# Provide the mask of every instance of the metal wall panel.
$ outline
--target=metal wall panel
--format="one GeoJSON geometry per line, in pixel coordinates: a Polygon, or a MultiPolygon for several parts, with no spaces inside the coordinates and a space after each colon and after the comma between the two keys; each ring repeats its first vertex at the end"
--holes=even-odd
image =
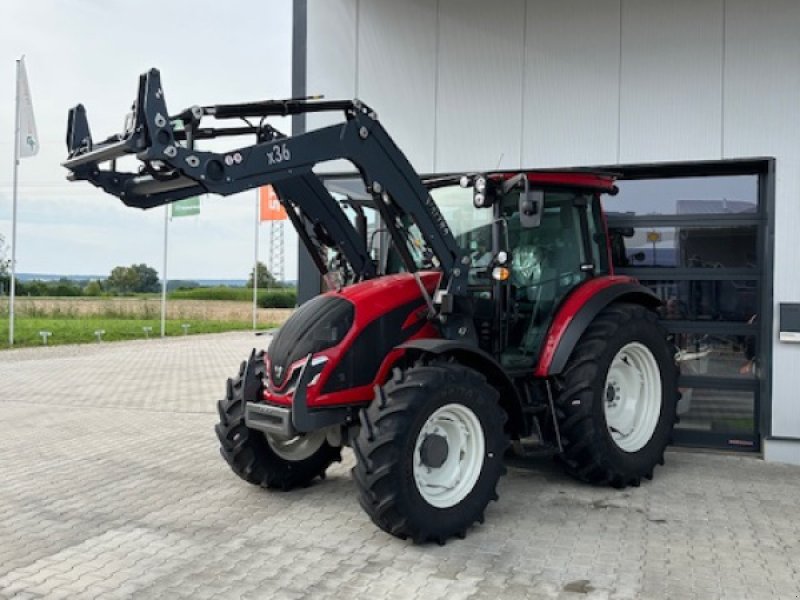
{"type": "MultiPolygon", "coordinates": [[[[726,40],[724,125],[724,152],[726,157],[763,155],[775,157],[775,240],[774,283],[775,321],[773,328],[773,361],[764,367],[772,370],[772,435],[800,438],[800,345],[777,342],[777,302],[800,302],[800,256],[797,233],[800,229],[800,3],[793,0],[726,0],[726,40]]],[[[800,463],[800,449],[794,459],[800,463]]]]}
{"type": "Polygon", "coordinates": [[[564,0],[557,2],[546,0],[528,0],[525,63],[522,162],[524,166],[549,167],[615,163],[617,159],[619,106],[620,0],[564,0]]]}
{"type": "Polygon", "coordinates": [[[800,32],[800,4],[795,0],[726,0],[726,19],[724,87],[725,91],[724,112],[724,157],[746,155],[784,155],[787,159],[800,157],[800,32]]]}
{"type": "Polygon", "coordinates": [[[435,169],[441,171],[519,167],[522,130],[522,85],[525,14],[524,0],[507,0],[500,6],[479,0],[440,0],[439,21],[438,88],[437,95],[435,169]]]}
{"type": "MultiPolygon", "coordinates": [[[[328,99],[351,99],[356,97],[357,31],[357,0],[308,0],[307,41],[307,93],[311,95],[322,94],[328,99]]],[[[342,115],[337,113],[325,114],[312,114],[307,115],[307,129],[314,129],[343,119],[342,115]]],[[[331,171],[354,170],[351,164],[345,161],[334,161],[318,167],[319,171],[331,171]]]]}
{"type": "Polygon", "coordinates": [[[723,23],[723,0],[674,0],[668,3],[661,0],[637,0],[622,3],[621,42],[622,46],[619,162],[717,159],[721,157],[723,23]]]}
{"type": "MultiPolygon", "coordinates": [[[[406,2],[382,0],[308,0],[308,90],[332,97],[362,96],[373,105],[418,169],[440,171],[494,168],[502,155],[500,167],[633,163],[767,156],[776,156],[776,193],[775,302],[800,301],[800,258],[796,240],[800,225],[800,2],[793,0],[597,0],[566,0],[557,3],[544,0],[507,0],[502,7],[477,0],[417,0],[406,2]]],[[[800,346],[777,343],[777,322],[774,327],[772,371],[772,434],[800,439],[800,418],[796,390],[800,388],[800,346]]],[[[309,127],[320,126],[321,117],[310,115],[309,127]]]]}
{"type": "Polygon", "coordinates": [[[357,96],[377,111],[381,121],[419,172],[430,172],[434,170],[435,103],[436,83],[437,3],[429,0],[371,0],[359,2],[357,96]]]}

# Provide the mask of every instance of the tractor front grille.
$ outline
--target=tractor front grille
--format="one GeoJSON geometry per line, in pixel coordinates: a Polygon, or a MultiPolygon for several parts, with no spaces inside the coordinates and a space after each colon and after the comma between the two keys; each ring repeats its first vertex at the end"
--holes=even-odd
{"type": "Polygon", "coordinates": [[[269,377],[272,388],[283,388],[287,378],[292,376],[290,365],[306,356],[334,346],[341,342],[353,325],[355,312],[354,306],[350,301],[336,295],[320,295],[302,305],[286,322],[275,335],[268,349],[270,364],[269,377]]]}
{"type": "Polygon", "coordinates": [[[282,373],[284,381],[279,384],[276,383],[271,368],[265,383],[270,393],[276,394],[282,396],[289,395],[293,393],[296,387],[302,368],[303,363],[299,363],[295,368],[290,368],[290,373],[287,375],[282,373]]]}

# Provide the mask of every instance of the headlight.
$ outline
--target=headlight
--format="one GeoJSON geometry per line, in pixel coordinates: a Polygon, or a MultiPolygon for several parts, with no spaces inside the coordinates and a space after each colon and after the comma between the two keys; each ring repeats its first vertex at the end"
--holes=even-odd
{"type": "Polygon", "coordinates": [[[329,360],[327,356],[318,356],[313,358],[308,368],[318,367],[322,366],[317,374],[308,382],[308,387],[315,385],[319,380],[322,370],[325,364],[329,360]]]}

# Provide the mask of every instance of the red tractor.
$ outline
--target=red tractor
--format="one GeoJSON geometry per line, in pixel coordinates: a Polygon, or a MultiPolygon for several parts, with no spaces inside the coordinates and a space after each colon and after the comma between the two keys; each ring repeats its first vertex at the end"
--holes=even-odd
{"type": "Polygon", "coordinates": [[[169,116],[156,69],[140,77],[139,92],[124,132],[95,145],[81,104],[69,111],[67,168],[72,179],[87,180],[134,207],[148,208],[206,192],[226,195],[272,183],[292,222],[331,290],[301,305],[274,336],[266,352],[254,352],[227,386],[216,428],[223,456],[237,476],[255,485],[284,490],[308,484],[340,458],[343,446],[352,447],[356,463],[352,471],[363,509],[378,526],[393,535],[419,542],[462,536],[494,500],[505,454],[557,455],[567,472],[583,481],[617,487],[636,486],[661,463],[676,417],[677,388],[674,352],[656,318],[657,296],[630,277],[614,275],[600,196],[616,192],[613,176],[595,173],[534,171],[478,173],[421,180],[380,124],[374,112],[361,102],[300,99],[195,107],[169,116]],[[364,183],[367,197],[336,199],[313,169],[318,163],[343,158],[353,162],[364,183]],[[322,112],[342,112],[343,122],[288,138],[265,122],[267,116],[322,112]],[[255,135],[257,143],[221,153],[198,149],[197,142],[213,137],[255,135]],[[119,172],[115,159],[133,153],[143,164],[138,172],[119,172]],[[200,127],[201,118],[243,120],[243,127],[200,127]],[[378,211],[380,227],[369,233],[364,210],[378,211]],[[355,220],[346,216],[344,204],[356,211],[355,220]]]}

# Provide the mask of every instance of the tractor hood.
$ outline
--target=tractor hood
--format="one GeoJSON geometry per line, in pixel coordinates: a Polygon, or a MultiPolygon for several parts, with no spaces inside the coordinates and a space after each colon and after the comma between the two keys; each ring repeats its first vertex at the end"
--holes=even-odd
{"type": "MultiPolygon", "coordinates": [[[[311,354],[328,360],[318,383],[322,395],[365,386],[369,392],[385,358],[396,346],[422,333],[427,337],[435,336],[435,330],[425,317],[426,307],[417,283],[411,274],[404,273],[381,277],[349,286],[339,291],[325,293],[310,300],[297,309],[275,335],[267,351],[267,397],[274,401],[282,401],[275,394],[285,396],[292,392],[306,357],[311,354]]],[[[422,272],[420,277],[429,293],[433,294],[441,276],[439,272],[422,272]]],[[[317,394],[309,394],[309,400],[316,399],[317,394]]]]}
{"type": "Polygon", "coordinates": [[[291,372],[290,366],[304,358],[309,354],[314,354],[338,344],[350,330],[354,322],[355,307],[351,301],[337,295],[324,294],[310,300],[297,309],[275,335],[267,351],[269,359],[269,378],[274,388],[282,388],[291,372]]]}

